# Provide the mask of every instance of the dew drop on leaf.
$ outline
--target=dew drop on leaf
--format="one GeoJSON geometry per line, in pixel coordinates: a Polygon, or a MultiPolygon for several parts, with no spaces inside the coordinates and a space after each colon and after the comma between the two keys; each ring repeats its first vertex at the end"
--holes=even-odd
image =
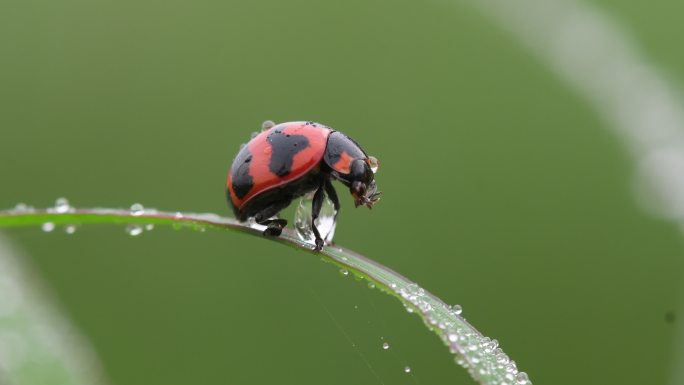
{"type": "MultiPolygon", "coordinates": [[[[295,213],[294,226],[299,239],[310,244],[315,244],[315,237],[311,226],[312,210],[312,205],[314,193],[310,193],[303,196],[300,200],[295,213]]],[[[331,244],[333,240],[336,226],[336,211],[332,202],[327,197],[324,201],[319,215],[315,222],[318,230],[326,244],[331,244]]]]}
{"type": "Polygon", "coordinates": [[[509,363],[509,359],[507,355],[505,353],[501,352],[497,354],[496,355],[496,361],[500,364],[501,364],[505,365],[509,363]]]}
{"type": "Polygon", "coordinates": [[[63,213],[67,213],[71,208],[69,203],[67,199],[63,197],[61,197],[56,200],[54,208],[54,212],[62,214],[63,213]]]}
{"type": "Polygon", "coordinates": [[[382,345],[382,349],[384,350],[388,350],[390,347],[389,343],[385,342],[382,345]]]}
{"type": "Polygon", "coordinates": [[[528,375],[524,372],[518,372],[515,377],[516,381],[517,384],[522,385],[528,385],[532,383],[529,380],[528,375]]]}
{"type": "Polygon", "coordinates": [[[145,210],[144,206],[142,204],[138,203],[134,203],[130,208],[131,215],[135,216],[139,216],[144,214],[145,210]]]}
{"type": "Polygon", "coordinates": [[[52,232],[55,228],[55,224],[52,222],[44,222],[41,227],[42,231],[47,232],[52,232]]]}
{"type": "Polygon", "coordinates": [[[29,208],[29,206],[24,203],[17,203],[12,211],[16,213],[26,213],[30,211],[29,208]]]}
{"type": "Polygon", "coordinates": [[[506,371],[509,373],[517,373],[518,371],[515,361],[511,360],[510,361],[506,366],[506,371]]]}
{"type": "Polygon", "coordinates": [[[143,233],[143,227],[139,225],[135,224],[131,224],[126,227],[126,231],[129,235],[133,236],[137,236],[143,233]]]}

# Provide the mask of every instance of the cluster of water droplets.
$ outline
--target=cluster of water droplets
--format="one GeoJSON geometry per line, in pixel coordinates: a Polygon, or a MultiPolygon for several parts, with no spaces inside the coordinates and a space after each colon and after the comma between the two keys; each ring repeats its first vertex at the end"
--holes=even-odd
{"type": "MultiPolygon", "coordinates": [[[[68,200],[63,197],[59,197],[61,198],[56,199],[54,206],[46,209],[47,212],[51,214],[64,214],[73,213],[75,210],[75,208],[71,206],[68,200]]],[[[55,223],[49,221],[42,223],[41,227],[42,231],[46,232],[50,232],[54,231],[57,227],[55,223]]],[[[77,229],[77,226],[73,224],[68,224],[64,226],[64,232],[71,235],[75,233],[77,229]]],[[[35,211],[34,207],[27,206],[25,207],[30,207],[29,211],[25,211],[25,213],[35,211]]],[[[16,206],[18,207],[24,204],[20,204],[16,206]]]]}
{"type": "MultiPolygon", "coordinates": [[[[439,334],[455,356],[455,362],[468,370],[473,377],[491,385],[532,385],[526,373],[518,371],[516,363],[507,356],[499,346],[498,341],[482,335],[476,331],[461,317],[462,309],[460,305],[449,306],[436,301],[427,294],[424,289],[415,284],[411,283],[397,290],[409,312],[420,311],[424,316],[429,327],[433,329],[439,329],[439,334]]],[[[393,290],[397,289],[395,284],[389,285],[393,290]]]]}
{"type": "MultiPolygon", "coordinates": [[[[532,385],[527,374],[518,370],[516,363],[507,356],[499,346],[498,341],[482,335],[462,318],[463,309],[460,304],[447,305],[428,293],[418,285],[414,283],[399,284],[395,283],[390,283],[386,286],[401,297],[408,313],[419,313],[424,320],[430,330],[437,332],[449,349],[451,353],[455,355],[454,362],[467,369],[471,376],[483,384],[492,385],[532,385]]],[[[364,278],[355,271],[344,267],[339,270],[341,275],[345,277],[352,275],[356,278],[364,278]]],[[[370,280],[366,283],[369,289],[379,288],[382,292],[387,290],[370,280]]],[[[390,344],[382,338],[381,350],[390,350],[390,344]]],[[[403,371],[410,374],[412,369],[407,365],[403,371]]],[[[339,260],[347,260],[344,256],[339,260]]]]}
{"type": "MultiPolygon", "coordinates": [[[[458,305],[448,306],[416,284],[404,281],[389,282],[385,279],[379,277],[381,285],[377,287],[384,291],[386,287],[400,296],[408,312],[419,312],[430,329],[438,332],[455,357],[455,362],[467,369],[472,376],[482,383],[490,385],[532,385],[527,374],[518,370],[515,362],[508,357],[499,346],[498,341],[482,335],[462,318],[462,307],[458,305]]],[[[303,198],[298,207],[295,224],[300,239],[313,243],[314,239],[310,226],[312,195],[303,198]]],[[[317,225],[326,242],[331,242],[335,227],[335,211],[331,201],[326,199],[317,225]]],[[[337,256],[336,259],[345,266],[340,271],[342,276],[352,275],[358,279],[364,279],[356,270],[367,271],[369,267],[363,259],[350,260],[345,256],[337,256]]],[[[76,211],[65,198],[58,198],[53,206],[45,211],[50,214],[68,214],[76,211]]],[[[125,229],[130,236],[137,236],[154,228],[154,224],[131,224],[125,229]]],[[[158,210],[145,208],[137,202],[131,206],[129,212],[132,217],[155,214],[158,210]]],[[[37,209],[20,202],[10,212],[20,214],[34,213],[37,209]]],[[[52,222],[46,222],[41,225],[43,231],[53,232],[57,226],[52,222]]],[[[74,234],[77,226],[68,224],[64,226],[65,233],[74,234]]],[[[221,219],[213,214],[204,219],[211,221],[221,219]]],[[[369,280],[368,287],[372,289],[377,288],[375,282],[369,280]]],[[[388,342],[383,342],[382,349],[387,351],[390,346],[388,342]]],[[[184,218],[183,214],[177,212],[174,217],[180,219],[184,218]]],[[[204,225],[198,224],[197,230],[206,230],[204,225]]],[[[403,370],[410,374],[411,368],[407,365],[403,370]]],[[[331,249],[342,253],[342,249],[331,249]]],[[[178,226],[184,226],[179,220],[178,226]]]]}
{"type": "Polygon", "coordinates": [[[498,385],[527,385],[531,383],[526,373],[518,371],[516,363],[507,356],[500,348],[497,340],[460,329],[447,330],[447,342],[452,352],[456,354],[455,362],[469,370],[474,377],[485,378],[489,378],[487,384],[498,385]],[[497,378],[504,378],[501,381],[497,378]]]}
{"type": "MultiPolygon", "coordinates": [[[[127,234],[134,237],[138,236],[142,234],[146,231],[152,231],[154,228],[154,224],[150,223],[144,225],[142,224],[137,224],[133,223],[126,226],[125,230],[127,234]]],[[[135,217],[142,216],[146,214],[156,214],[158,210],[154,209],[146,209],[142,204],[138,203],[134,203],[129,209],[130,215],[135,217]]]]}
{"type": "MultiPolygon", "coordinates": [[[[311,224],[312,212],[312,205],[314,193],[312,192],[300,198],[295,214],[294,221],[294,227],[300,240],[315,245],[315,239],[311,224]]],[[[337,213],[331,200],[326,197],[324,201],[319,215],[315,222],[317,228],[321,236],[326,244],[331,244],[334,237],[336,226],[336,219],[337,213]]]]}
{"type": "MultiPolygon", "coordinates": [[[[408,313],[419,312],[430,329],[437,332],[449,349],[451,353],[455,355],[454,361],[468,370],[472,377],[484,384],[493,385],[532,385],[527,374],[518,370],[516,363],[507,356],[499,346],[498,341],[482,335],[470,325],[462,317],[463,310],[461,304],[447,305],[432,296],[415,283],[408,283],[404,285],[389,282],[389,289],[399,294],[408,313]]],[[[340,269],[342,276],[347,276],[351,273],[345,267],[340,269]]],[[[383,350],[389,350],[390,344],[384,340],[381,346],[383,350]]],[[[368,287],[372,289],[376,288],[376,283],[369,280],[368,287]]],[[[406,365],[405,372],[410,374],[411,368],[406,365]]]]}
{"type": "MultiPolygon", "coordinates": [[[[64,214],[75,213],[76,209],[69,202],[67,198],[61,197],[57,199],[52,207],[48,207],[45,211],[49,214],[64,214]]],[[[130,224],[125,228],[126,233],[132,236],[136,236],[140,235],[146,231],[150,231],[154,229],[154,224],[149,223],[147,224],[130,224]]],[[[146,209],[141,203],[135,203],[129,209],[130,215],[135,217],[150,214],[155,214],[159,212],[155,209],[146,209]]],[[[37,211],[34,207],[23,203],[18,203],[14,208],[9,210],[10,213],[17,214],[31,214],[37,211]]],[[[41,230],[48,233],[55,231],[58,227],[55,222],[47,221],[41,224],[41,230]]],[[[66,234],[73,234],[77,231],[78,226],[74,224],[67,224],[62,227],[66,234]]],[[[177,216],[183,217],[178,212],[177,216]]]]}

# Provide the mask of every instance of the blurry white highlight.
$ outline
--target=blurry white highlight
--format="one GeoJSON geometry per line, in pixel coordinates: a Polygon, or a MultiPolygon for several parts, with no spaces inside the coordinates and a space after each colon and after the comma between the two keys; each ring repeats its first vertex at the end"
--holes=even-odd
{"type": "MultiPolygon", "coordinates": [[[[589,2],[578,0],[470,0],[469,4],[486,14],[523,43],[531,52],[542,60],[591,105],[625,143],[636,164],[635,193],[643,208],[656,215],[674,220],[684,232],[684,112],[681,95],[675,87],[674,82],[641,53],[626,31],[619,27],[613,19],[589,2]]],[[[680,329],[678,353],[674,357],[672,384],[684,384],[684,367],[676,361],[684,355],[684,330],[680,329]]]]}
{"type": "Polygon", "coordinates": [[[684,222],[684,170],[681,166],[684,159],[684,112],[681,94],[673,86],[673,81],[652,65],[637,48],[627,33],[602,11],[586,2],[569,0],[471,0],[470,4],[483,11],[524,44],[535,55],[544,61],[571,87],[590,103],[626,145],[637,164],[638,198],[647,210],[658,215],[684,222]]]}
{"type": "Polygon", "coordinates": [[[68,320],[59,313],[58,309],[40,289],[40,283],[31,276],[29,269],[21,262],[27,259],[10,247],[7,239],[0,234],[0,383],[11,385],[46,383],[57,385],[89,385],[106,384],[100,364],[95,353],[84,338],[69,324],[68,320]]]}

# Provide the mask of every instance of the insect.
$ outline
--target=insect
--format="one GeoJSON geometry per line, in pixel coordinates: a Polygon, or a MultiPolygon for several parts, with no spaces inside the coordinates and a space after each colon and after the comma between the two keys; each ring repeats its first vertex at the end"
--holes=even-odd
{"type": "Polygon", "coordinates": [[[278,124],[268,121],[263,124],[263,130],[242,147],[233,162],[227,177],[227,198],[238,220],[243,221],[253,218],[256,223],[268,226],[262,234],[270,236],[279,236],[288,222],[275,216],[289,205],[296,198],[313,191],[311,227],[315,237],[315,250],[320,251],[325,244],[315,224],[326,196],[332,201],[335,211],[335,220],[341,205],[331,180],[337,180],[349,188],[356,207],[363,205],[371,208],[379,199],[380,194],[377,190],[374,174],[378,164],[377,159],[368,155],[355,141],[344,134],[322,124],[311,122],[290,122],[278,124]]]}

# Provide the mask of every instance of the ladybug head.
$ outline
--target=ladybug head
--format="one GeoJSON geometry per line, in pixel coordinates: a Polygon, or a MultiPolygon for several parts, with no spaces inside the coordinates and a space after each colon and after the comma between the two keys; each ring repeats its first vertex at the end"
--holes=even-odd
{"type": "Polygon", "coordinates": [[[378,192],[376,183],[374,179],[374,175],[377,168],[378,162],[376,158],[371,156],[364,159],[356,159],[352,162],[348,181],[351,195],[353,196],[356,207],[364,205],[370,209],[379,199],[381,192],[378,192]]]}

